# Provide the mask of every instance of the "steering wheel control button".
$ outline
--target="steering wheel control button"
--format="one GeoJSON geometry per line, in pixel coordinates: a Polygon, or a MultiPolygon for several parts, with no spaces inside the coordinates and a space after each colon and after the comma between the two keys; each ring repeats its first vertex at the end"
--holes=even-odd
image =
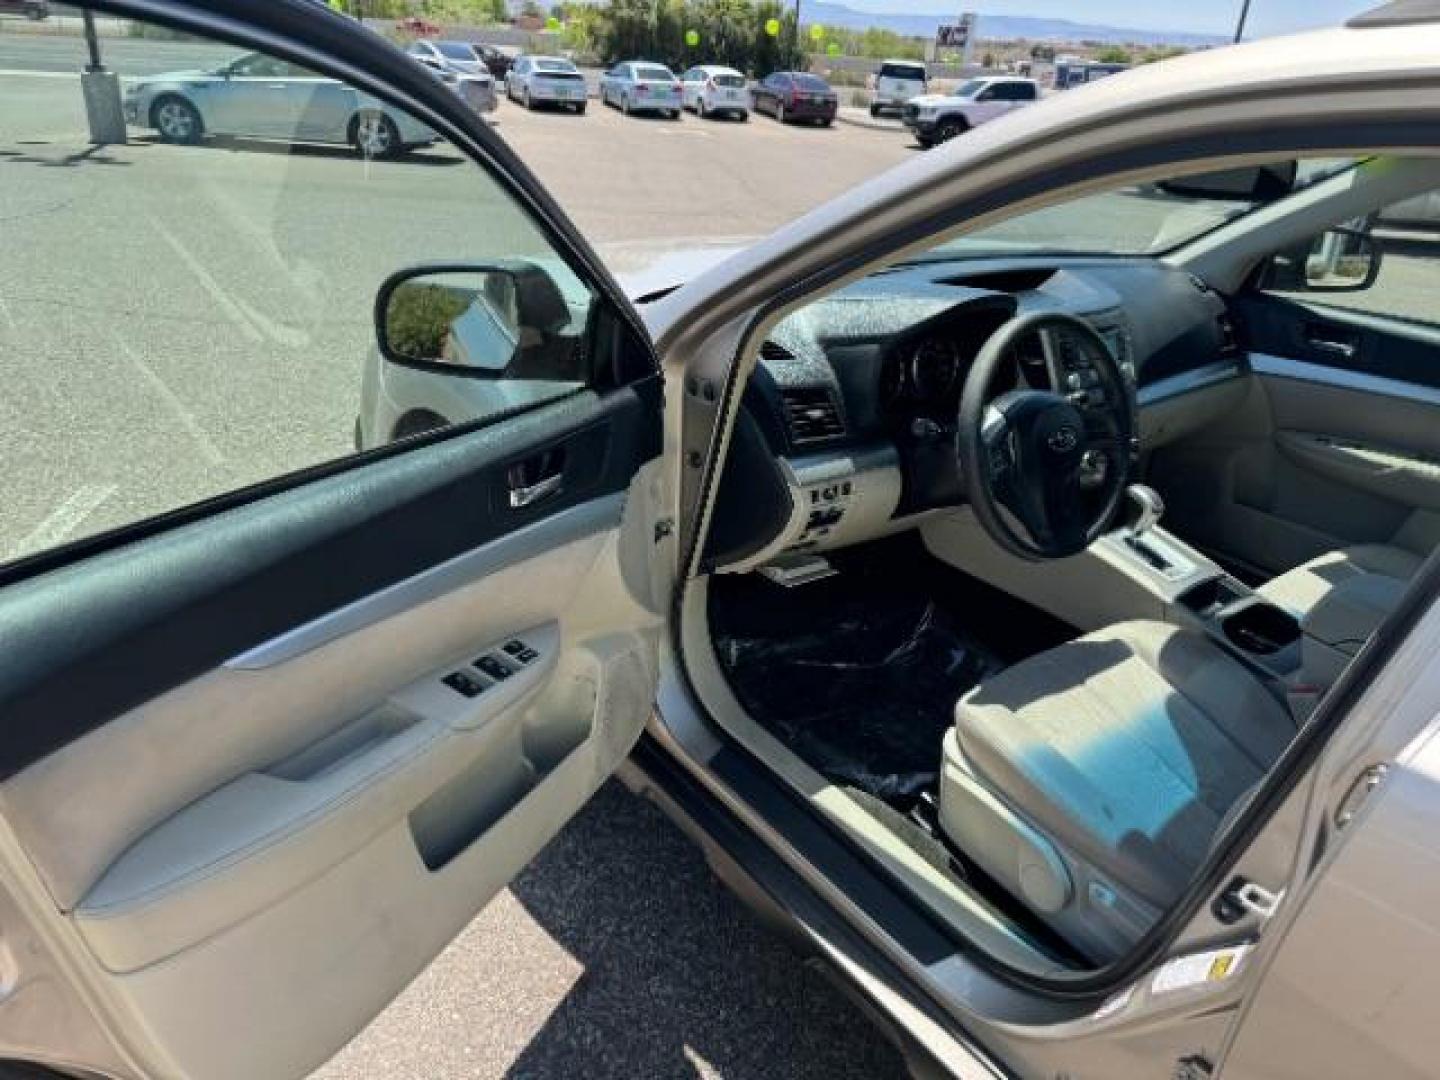
{"type": "Polygon", "coordinates": [[[487,654],[474,661],[474,666],[490,678],[496,681],[502,681],[509,678],[513,673],[512,669],[496,654],[487,654]]]}
{"type": "Polygon", "coordinates": [[[473,698],[478,696],[484,691],[485,687],[480,681],[465,671],[455,671],[443,677],[441,681],[453,690],[467,698],[473,698]]]}

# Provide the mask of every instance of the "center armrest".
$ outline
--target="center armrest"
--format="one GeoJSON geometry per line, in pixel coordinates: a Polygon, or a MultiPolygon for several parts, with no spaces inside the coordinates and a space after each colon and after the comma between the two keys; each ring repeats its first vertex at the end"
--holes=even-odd
{"type": "Polygon", "coordinates": [[[1385,575],[1362,573],[1338,583],[1306,614],[1302,622],[1304,677],[1313,685],[1324,687],[1331,684],[1387,615],[1396,608],[1407,586],[1406,582],[1385,575]]]}

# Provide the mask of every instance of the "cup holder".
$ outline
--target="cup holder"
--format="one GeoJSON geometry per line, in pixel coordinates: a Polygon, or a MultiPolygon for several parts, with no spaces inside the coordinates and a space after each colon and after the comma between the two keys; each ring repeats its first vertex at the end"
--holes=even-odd
{"type": "Polygon", "coordinates": [[[1229,641],[1246,652],[1258,655],[1272,655],[1297,642],[1301,636],[1301,627],[1294,617],[1282,610],[1267,603],[1257,602],[1239,609],[1224,617],[1221,623],[1224,634],[1229,641]]]}

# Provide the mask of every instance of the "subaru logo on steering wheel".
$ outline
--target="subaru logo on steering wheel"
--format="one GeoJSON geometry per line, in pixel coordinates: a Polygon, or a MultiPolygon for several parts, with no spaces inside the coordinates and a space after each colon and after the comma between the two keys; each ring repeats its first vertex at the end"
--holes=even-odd
{"type": "Polygon", "coordinates": [[[1050,450],[1059,453],[1068,453],[1074,450],[1079,442],[1079,434],[1073,426],[1066,425],[1057,428],[1046,437],[1046,442],[1050,450]]]}

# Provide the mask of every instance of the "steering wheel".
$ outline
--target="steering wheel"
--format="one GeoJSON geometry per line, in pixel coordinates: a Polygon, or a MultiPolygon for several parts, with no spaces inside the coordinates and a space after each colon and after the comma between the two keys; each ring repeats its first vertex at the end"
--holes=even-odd
{"type": "Polygon", "coordinates": [[[1058,559],[1079,553],[1111,527],[1121,506],[1138,447],[1136,409],[1130,387],[1108,345],[1088,323],[1068,314],[1040,311],[1007,321],[986,341],[971,367],[961,395],[957,444],[967,496],[982,527],[1003,549],[1028,560],[1058,559]],[[1044,349],[1050,389],[1017,388],[994,394],[1000,376],[1018,371],[1016,346],[1030,335],[1038,335],[1044,349]]]}

